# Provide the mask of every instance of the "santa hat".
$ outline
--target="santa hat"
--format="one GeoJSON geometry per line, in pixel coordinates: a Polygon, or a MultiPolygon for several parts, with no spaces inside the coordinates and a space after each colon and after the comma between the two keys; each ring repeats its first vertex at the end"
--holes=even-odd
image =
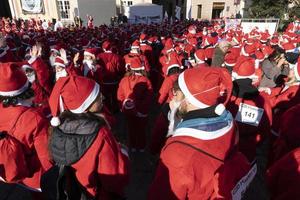
{"type": "Polygon", "coordinates": [[[52,51],[58,54],[60,54],[60,52],[61,46],[59,45],[54,45],[50,47],[50,51],[52,51]]]}
{"type": "Polygon", "coordinates": [[[86,50],[85,48],[84,55],[85,56],[90,56],[94,58],[96,58],[96,54],[97,50],[96,48],[87,48],[86,50]]]}
{"type": "Polygon", "coordinates": [[[255,74],[255,61],[252,59],[242,59],[234,66],[232,74],[232,78],[235,79],[243,79],[247,78],[252,79],[258,77],[255,74]]]}
{"type": "Polygon", "coordinates": [[[49,99],[49,103],[51,111],[52,116],[51,123],[52,126],[60,126],[60,120],[58,116],[64,111],[67,110],[73,113],[82,113],[86,111],[90,107],[97,97],[100,91],[100,87],[94,80],[90,79],[80,76],[70,76],[66,77],[63,77],[58,80],[55,85],[49,99]]]}
{"type": "Polygon", "coordinates": [[[173,40],[170,38],[168,38],[165,43],[165,46],[164,47],[166,51],[167,51],[171,50],[174,46],[173,40]]]}
{"type": "Polygon", "coordinates": [[[171,56],[170,59],[170,61],[166,64],[164,65],[162,69],[165,75],[168,75],[170,70],[173,68],[180,68],[181,66],[181,65],[175,56],[171,56]]]}
{"type": "Polygon", "coordinates": [[[256,49],[257,49],[255,44],[250,44],[252,45],[243,45],[245,46],[241,48],[241,54],[245,56],[250,56],[255,53],[256,49]]]}
{"type": "Polygon", "coordinates": [[[58,56],[55,58],[54,66],[59,66],[65,68],[66,66],[63,58],[58,56]]]}
{"type": "Polygon", "coordinates": [[[140,47],[140,42],[137,40],[136,40],[132,43],[131,48],[132,49],[139,49],[140,47]]]}
{"type": "Polygon", "coordinates": [[[141,41],[143,41],[147,40],[147,34],[143,33],[142,33],[139,38],[140,38],[141,41]]]}
{"type": "Polygon", "coordinates": [[[111,47],[111,43],[108,41],[104,41],[102,45],[102,48],[106,50],[109,50],[111,47]]]}
{"type": "Polygon", "coordinates": [[[140,58],[138,57],[133,57],[135,58],[131,59],[130,64],[130,69],[133,70],[144,70],[145,68],[143,65],[143,64],[140,58]]]}
{"type": "Polygon", "coordinates": [[[265,57],[267,57],[273,53],[274,51],[274,49],[272,47],[268,46],[263,46],[262,49],[262,53],[263,53],[265,57]]]}
{"type": "Polygon", "coordinates": [[[266,32],[262,32],[264,33],[261,33],[260,41],[264,43],[266,43],[270,36],[270,34],[266,32]]]}
{"type": "Polygon", "coordinates": [[[215,111],[216,114],[221,115],[225,111],[225,107],[222,103],[227,103],[230,97],[232,89],[232,83],[230,75],[224,68],[208,67],[204,67],[197,68],[191,68],[186,70],[180,74],[178,80],[179,86],[185,97],[192,105],[200,109],[203,109],[212,106],[217,105],[215,111]],[[226,99],[221,97],[226,90],[226,99]],[[220,102],[220,99],[224,99],[224,102],[220,102]]]}
{"type": "Polygon", "coordinates": [[[194,31],[196,31],[196,26],[192,25],[191,24],[188,28],[188,32],[190,33],[194,31]]]}
{"type": "Polygon", "coordinates": [[[230,52],[226,54],[224,58],[224,64],[227,66],[233,67],[236,63],[237,57],[234,53],[230,52]]]}
{"type": "Polygon", "coordinates": [[[282,46],[286,53],[287,52],[294,52],[295,46],[293,43],[286,43],[282,45],[282,46]]]}
{"type": "Polygon", "coordinates": [[[0,63],[0,95],[3,96],[7,96],[12,97],[17,96],[21,94],[28,89],[29,86],[29,82],[25,74],[17,64],[13,63],[0,63]]]}
{"type": "Polygon", "coordinates": [[[207,60],[205,53],[205,50],[203,49],[198,49],[194,54],[194,56],[197,62],[201,62],[204,63],[205,61],[206,60],[207,60]]]}

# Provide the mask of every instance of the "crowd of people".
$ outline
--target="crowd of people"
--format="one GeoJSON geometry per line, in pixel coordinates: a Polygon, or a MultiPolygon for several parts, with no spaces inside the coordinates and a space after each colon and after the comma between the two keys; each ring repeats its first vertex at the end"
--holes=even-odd
{"type": "Polygon", "coordinates": [[[240,25],[225,30],[223,23],[204,21],[165,21],[159,24],[121,24],[114,26],[95,26],[91,17],[87,27],[59,28],[55,31],[42,29],[42,23],[21,23],[17,25],[8,19],[2,19],[0,26],[1,31],[0,44],[0,181],[6,184],[16,184],[25,186],[35,199],[127,199],[124,190],[129,183],[130,159],[128,155],[148,151],[160,158],[148,195],[148,200],[203,199],[239,199],[249,186],[249,181],[239,181],[253,179],[258,147],[263,143],[268,143],[268,164],[263,173],[272,199],[297,199],[300,194],[300,129],[298,125],[300,112],[300,19],[295,19],[283,33],[271,33],[267,30],[259,30],[256,26],[250,33],[245,33],[240,25]],[[120,111],[125,118],[127,126],[127,148],[119,143],[112,132],[118,123],[114,115],[120,111]],[[160,111],[155,121],[149,121],[149,114],[152,107],[158,107],[160,111]],[[146,140],[147,123],[151,128],[151,141],[146,140]]]}

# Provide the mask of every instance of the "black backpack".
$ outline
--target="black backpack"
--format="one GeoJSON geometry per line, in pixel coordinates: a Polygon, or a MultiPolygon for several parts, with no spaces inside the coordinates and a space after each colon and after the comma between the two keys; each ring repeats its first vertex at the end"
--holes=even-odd
{"type": "Polygon", "coordinates": [[[43,175],[41,179],[41,188],[45,196],[44,198],[48,200],[94,200],[95,198],[88,194],[85,189],[78,181],[73,170],[70,166],[60,165],[55,165],[46,172],[43,175]]]}

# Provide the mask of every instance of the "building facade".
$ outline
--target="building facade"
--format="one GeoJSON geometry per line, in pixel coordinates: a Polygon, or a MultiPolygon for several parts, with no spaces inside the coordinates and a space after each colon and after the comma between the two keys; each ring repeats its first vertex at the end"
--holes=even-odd
{"type": "Polygon", "coordinates": [[[141,3],[152,3],[152,0],[116,0],[117,14],[124,14],[125,8],[123,7],[126,7],[141,3]]]}
{"type": "Polygon", "coordinates": [[[26,0],[8,0],[12,17],[25,19],[36,18],[44,19],[53,21],[58,20],[62,21],[64,23],[69,24],[74,22],[74,18],[78,16],[82,19],[84,23],[87,21],[86,15],[90,15],[93,16],[95,25],[99,25],[105,23],[110,23],[110,18],[115,15],[116,11],[116,2],[111,0],[57,0],[37,0],[28,2],[28,8],[32,8],[37,1],[37,3],[41,2],[42,9],[39,13],[27,12],[22,3],[26,2],[26,0]]]}

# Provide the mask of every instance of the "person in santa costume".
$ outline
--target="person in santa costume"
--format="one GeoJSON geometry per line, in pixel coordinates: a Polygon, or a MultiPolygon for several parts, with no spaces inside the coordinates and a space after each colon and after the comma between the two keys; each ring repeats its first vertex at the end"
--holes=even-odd
{"type": "Polygon", "coordinates": [[[90,78],[94,80],[99,84],[102,85],[103,83],[104,74],[105,74],[103,66],[102,66],[97,62],[96,57],[97,53],[97,49],[95,48],[88,48],[84,50],[84,58],[81,65],[78,63],[77,63],[79,59],[79,53],[76,54],[73,59],[73,63],[71,64],[70,68],[75,69],[76,73],[82,76],[90,78]]]}
{"type": "Polygon", "coordinates": [[[294,199],[298,199],[300,195],[299,185],[300,183],[300,147],[296,148],[296,149],[290,152],[286,155],[276,162],[268,169],[266,177],[268,187],[270,191],[271,199],[277,200],[294,199]]]}
{"type": "MultiPolygon", "coordinates": [[[[112,200],[118,197],[124,197],[124,189],[128,182],[128,172],[129,174],[127,153],[122,149],[113,136],[110,127],[105,118],[101,113],[103,106],[103,97],[99,84],[93,80],[80,76],[67,76],[59,79],[56,83],[51,94],[49,101],[50,106],[53,117],[51,120],[52,130],[51,128],[50,153],[57,165],[62,165],[69,166],[74,170],[76,178],[80,184],[86,191],[88,196],[94,199],[103,199],[112,200]],[[79,147],[78,144],[85,144],[79,147]],[[72,153],[69,149],[73,149],[72,153]]],[[[45,185],[47,189],[47,182],[45,185]]]]}
{"type": "Polygon", "coordinates": [[[124,77],[120,82],[117,94],[118,99],[121,110],[125,115],[127,119],[128,127],[128,132],[129,148],[134,152],[137,150],[144,152],[146,144],[146,129],[151,102],[153,98],[153,91],[152,86],[150,81],[146,75],[145,68],[141,60],[137,57],[131,60],[130,70],[124,77]]]}
{"type": "Polygon", "coordinates": [[[176,82],[177,81],[179,74],[181,71],[181,65],[178,61],[176,57],[172,57],[168,64],[163,67],[163,71],[165,75],[164,81],[163,82],[158,93],[158,102],[161,106],[162,105],[167,102],[167,103],[171,100],[173,96],[172,93],[172,89],[175,81],[176,82]]]}
{"type": "Polygon", "coordinates": [[[242,62],[238,63],[234,66],[232,74],[233,82],[233,92],[230,100],[227,106],[228,110],[231,112],[237,123],[239,131],[239,150],[247,157],[249,161],[253,161],[256,156],[256,146],[263,141],[266,137],[270,135],[270,129],[272,122],[272,111],[271,106],[267,100],[259,93],[258,89],[255,85],[255,81],[257,81],[257,77],[255,74],[255,64],[252,58],[248,58],[242,62]]]}
{"type": "Polygon", "coordinates": [[[230,96],[232,85],[231,77],[226,70],[221,68],[200,67],[185,70],[178,78],[179,89],[170,104],[171,112],[171,119],[169,129],[169,137],[160,155],[160,159],[156,174],[149,191],[148,200],[170,199],[189,199],[193,200],[204,199],[231,199],[231,191],[240,178],[244,176],[249,169],[249,164],[245,157],[236,150],[238,139],[235,128],[234,121],[230,112],[226,110],[224,105],[228,100],[230,96]]]}
{"type": "Polygon", "coordinates": [[[151,68],[149,63],[147,57],[141,53],[140,48],[140,42],[137,40],[136,40],[132,43],[130,53],[124,56],[125,64],[126,69],[130,69],[130,66],[133,59],[134,61],[137,56],[142,62],[145,68],[145,70],[148,74],[149,73],[151,68]]]}
{"type": "Polygon", "coordinates": [[[14,57],[12,52],[7,44],[5,37],[0,32],[0,62],[13,62],[17,60],[14,57]]]}
{"type": "MultiPolygon", "coordinates": [[[[31,84],[24,73],[19,66],[14,63],[0,63],[0,110],[1,114],[0,121],[0,128],[1,132],[16,141],[21,145],[23,155],[16,155],[19,157],[11,157],[11,162],[4,163],[6,174],[13,173],[19,174],[20,179],[14,181],[24,185],[36,191],[40,191],[40,180],[42,173],[49,169],[52,165],[48,153],[48,129],[49,125],[47,120],[38,112],[38,110],[32,107],[33,103],[34,93],[31,88],[31,84]],[[23,163],[28,171],[25,172],[28,174],[20,174],[20,172],[24,170],[21,165],[16,169],[9,166],[16,159],[21,159],[22,157],[26,160],[20,160],[19,163],[23,163]],[[14,169],[17,171],[9,171],[14,169]]],[[[1,148],[1,157],[9,156],[9,148],[1,148]]],[[[3,177],[2,177],[2,181],[10,181],[3,177]]]]}
{"type": "Polygon", "coordinates": [[[104,67],[104,72],[105,74],[103,78],[103,87],[102,92],[104,95],[106,99],[106,104],[108,107],[112,112],[116,112],[116,109],[118,109],[117,98],[117,91],[118,85],[121,79],[124,75],[126,70],[125,69],[125,65],[124,61],[122,57],[112,52],[111,49],[112,44],[108,41],[106,41],[102,44],[102,48],[104,52],[97,55],[97,59],[99,60],[100,65],[104,67]]]}

